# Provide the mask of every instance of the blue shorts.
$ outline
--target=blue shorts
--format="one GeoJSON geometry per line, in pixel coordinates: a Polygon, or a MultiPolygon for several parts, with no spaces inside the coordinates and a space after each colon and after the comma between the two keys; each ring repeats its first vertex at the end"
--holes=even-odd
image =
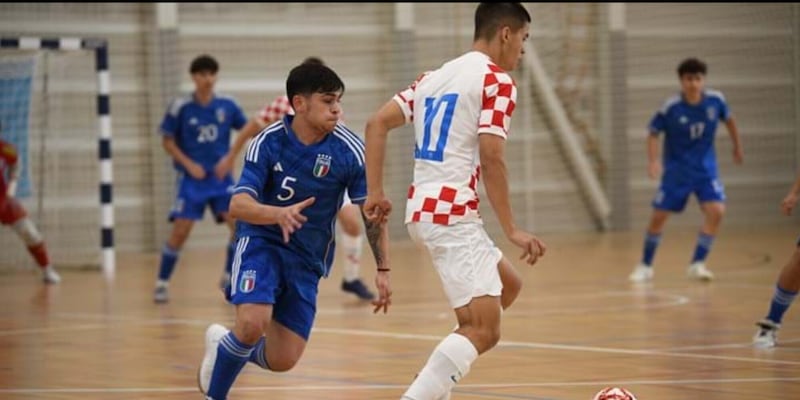
{"type": "Polygon", "coordinates": [[[169,222],[173,221],[177,218],[195,220],[202,220],[206,206],[210,207],[217,223],[225,221],[221,214],[227,213],[232,195],[234,184],[233,177],[229,175],[220,181],[212,172],[207,174],[206,178],[202,180],[197,180],[179,171],[177,185],[176,198],[169,216],[169,222]]]}
{"type": "Polygon", "coordinates": [[[245,236],[238,239],[232,269],[231,304],[273,304],[272,319],[278,322],[307,340],[316,314],[316,303],[320,275],[305,265],[302,260],[288,249],[256,236],[245,236]]]}
{"type": "Polygon", "coordinates": [[[690,195],[694,193],[700,203],[711,202],[725,202],[724,186],[717,178],[706,178],[705,179],[677,181],[679,180],[662,179],[658,192],[652,203],[653,208],[676,212],[682,212],[690,195]]]}

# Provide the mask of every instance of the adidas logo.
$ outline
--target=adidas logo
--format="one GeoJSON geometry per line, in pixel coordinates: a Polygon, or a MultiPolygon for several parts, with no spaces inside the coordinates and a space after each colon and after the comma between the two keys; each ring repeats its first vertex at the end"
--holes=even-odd
{"type": "Polygon", "coordinates": [[[273,171],[279,172],[283,172],[282,166],[281,166],[280,162],[279,162],[275,164],[273,168],[273,171]]]}

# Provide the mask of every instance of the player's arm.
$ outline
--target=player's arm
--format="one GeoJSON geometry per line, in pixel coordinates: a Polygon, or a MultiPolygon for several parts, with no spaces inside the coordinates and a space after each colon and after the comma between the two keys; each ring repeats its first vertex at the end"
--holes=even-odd
{"type": "Polygon", "coordinates": [[[196,179],[203,179],[206,175],[205,169],[199,164],[195,162],[182,151],[175,141],[174,137],[167,135],[163,137],[162,143],[165,150],[176,162],[183,166],[190,175],[196,179]]]}
{"type": "Polygon", "coordinates": [[[539,239],[527,232],[521,230],[515,225],[510,201],[507,168],[505,161],[505,138],[494,134],[479,134],[479,149],[481,172],[484,176],[484,185],[491,205],[505,234],[511,242],[525,250],[520,258],[525,258],[527,263],[534,264],[540,256],[544,254],[545,246],[539,239]]]}
{"type": "Polygon", "coordinates": [[[725,124],[733,144],[733,158],[735,163],[739,164],[743,163],[743,151],[737,125],[733,116],[729,116],[725,121],[725,124]]]}
{"type": "Polygon", "coordinates": [[[296,231],[300,229],[307,219],[301,212],[307,207],[314,203],[315,198],[311,197],[289,206],[272,206],[258,202],[250,193],[245,192],[241,192],[234,195],[231,200],[229,210],[231,217],[255,225],[269,225],[276,224],[280,226],[283,234],[284,243],[289,243],[289,236],[296,231]]]}
{"type": "Polygon", "coordinates": [[[214,171],[218,179],[223,179],[226,175],[232,171],[235,160],[245,143],[251,138],[257,134],[260,130],[258,122],[247,118],[241,108],[235,103],[232,120],[232,126],[238,131],[233,144],[225,155],[219,160],[215,166],[214,171]]]}
{"type": "Polygon", "coordinates": [[[800,173],[798,175],[786,196],[782,201],[781,207],[785,215],[791,215],[792,211],[798,200],[798,196],[800,196],[800,173]]]}
{"type": "Polygon", "coordinates": [[[383,173],[386,150],[387,137],[390,130],[404,125],[407,119],[405,114],[398,103],[393,99],[386,103],[374,114],[369,118],[365,130],[366,171],[368,196],[363,208],[364,214],[368,219],[386,219],[391,211],[391,203],[385,195],[383,183],[383,173]]]}
{"type": "Polygon", "coordinates": [[[391,290],[389,274],[391,269],[388,252],[389,243],[388,232],[388,225],[385,221],[370,219],[365,213],[363,203],[360,208],[365,227],[366,236],[374,257],[377,268],[377,272],[375,280],[379,295],[377,299],[372,302],[375,307],[374,312],[379,312],[382,308],[385,314],[391,302],[391,290]]]}
{"type": "Polygon", "coordinates": [[[648,171],[648,174],[651,179],[656,179],[660,176],[661,164],[658,154],[659,150],[659,137],[655,134],[652,133],[648,135],[647,142],[648,171]]]}

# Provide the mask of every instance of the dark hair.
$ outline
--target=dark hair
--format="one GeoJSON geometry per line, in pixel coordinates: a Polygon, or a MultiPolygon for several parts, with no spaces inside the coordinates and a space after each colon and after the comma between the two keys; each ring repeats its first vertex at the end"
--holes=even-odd
{"type": "Polygon", "coordinates": [[[523,27],[525,23],[531,23],[531,16],[521,3],[480,3],[475,12],[475,23],[474,40],[482,39],[491,40],[498,30],[505,25],[509,26],[512,30],[516,31],[523,27]]]}
{"type": "Polygon", "coordinates": [[[688,58],[680,63],[677,69],[678,76],[681,77],[686,74],[700,74],[707,75],[707,65],[703,62],[696,58],[688,58]]]}
{"type": "Polygon", "coordinates": [[[325,65],[324,61],[321,58],[313,56],[312,56],[305,58],[302,63],[303,64],[308,64],[325,65]]]}
{"type": "Polygon", "coordinates": [[[327,93],[340,91],[344,92],[344,84],[340,78],[333,70],[323,64],[304,63],[293,68],[290,72],[286,82],[286,90],[287,96],[293,108],[292,100],[294,95],[299,95],[308,96],[317,93],[327,93]]]}
{"type": "Polygon", "coordinates": [[[217,73],[219,69],[219,65],[216,60],[212,57],[208,55],[204,54],[197,57],[192,61],[189,70],[191,74],[202,72],[209,72],[213,74],[217,73]]]}

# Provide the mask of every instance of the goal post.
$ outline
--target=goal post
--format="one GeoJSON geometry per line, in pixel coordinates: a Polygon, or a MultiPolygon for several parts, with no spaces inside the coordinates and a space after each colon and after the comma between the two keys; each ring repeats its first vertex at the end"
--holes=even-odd
{"type": "MultiPolygon", "coordinates": [[[[113,278],[115,269],[114,229],[113,184],[113,170],[111,144],[112,132],[110,101],[110,78],[108,54],[108,46],[106,40],[95,38],[67,38],[13,37],[0,37],[0,50],[14,49],[18,50],[76,52],[92,52],[94,57],[96,80],[97,155],[99,167],[99,191],[100,227],[99,234],[100,242],[99,263],[106,278],[113,278]]],[[[54,240],[46,236],[45,240],[54,240]]]]}

